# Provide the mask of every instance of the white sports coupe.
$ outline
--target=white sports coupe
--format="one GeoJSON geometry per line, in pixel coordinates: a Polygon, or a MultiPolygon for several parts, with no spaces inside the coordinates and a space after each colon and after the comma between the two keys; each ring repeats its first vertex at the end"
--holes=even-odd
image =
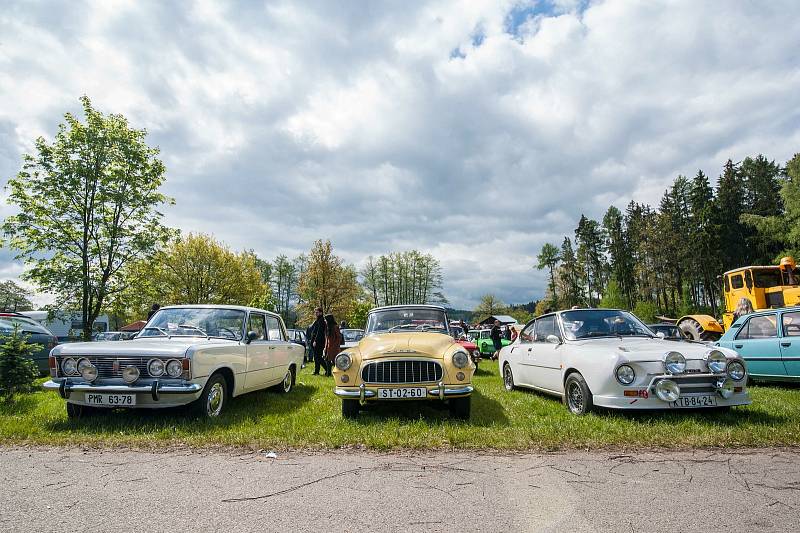
{"type": "Polygon", "coordinates": [[[517,387],[526,387],[561,397],[570,411],[578,416],[587,413],[595,406],[607,408],[638,409],[726,408],[752,403],[746,388],[747,372],[744,360],[734,351],[693,342],[677,344],[653,333],[648,327],[629,312],[610,309],[576,309],[548,314],[538,317],[527,324],[515,342],[500,351],[499,364],[506,390],[511,391],[517,387]]]}

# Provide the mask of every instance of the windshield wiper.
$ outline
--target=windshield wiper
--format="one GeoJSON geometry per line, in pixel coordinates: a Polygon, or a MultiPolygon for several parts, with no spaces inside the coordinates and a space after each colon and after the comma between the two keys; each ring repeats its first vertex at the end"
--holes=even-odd
{"type": "Polygon", "coordinates": [[[202,336],[206,336],[207,338],[211,338],[210,337],[205,331],[200,328],[199,327],[187,324],[180,324],[179,323],[178,328],[187,329],[192,329],[201,332],[202,336]]]}
{"type": "Polygon", "coordinates": [[[153,326],[149,326],[142,329],[144,330],[141,331],[151,330],[155,330],[161,333],[161,334],[170,338],[170,334],[161,328],[153,326]]]}

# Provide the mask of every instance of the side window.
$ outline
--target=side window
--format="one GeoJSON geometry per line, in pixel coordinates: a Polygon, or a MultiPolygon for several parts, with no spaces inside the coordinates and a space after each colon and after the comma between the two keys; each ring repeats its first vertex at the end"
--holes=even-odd
{"type": "Polygon", "coordinates": [[[520,334],[520,343],[528,343],[533,342],[534,334],[535,321],[524,328],[520,334]]]}
{"type": "Polygon", "coordinates": [[[766,315],[764,316],[758,316],[750,318],[737,335],[736,339],[764,339],[777,337],[776,319],[776,315],[766,315]]]}
{"type": "Polygon", "coordinates": [[[555,315],[550,315],[536,320],[535,325],[534,342],[546,342],[547,336],[550,335],[556,335],[555,324],[555,315]]]}
{"type": "Polygon", "coordinates": [[[279,320],[275,317],[269,316],[267,318],[268,340],[273,341],[279,341],[284,340],[279,320]]]}
{"type": "Polygon", "coordinates": [[[254,340],[265,340],[266,336],[266,330],[265,319],[264,315],[258,314],[250,314],[249,326],[248,331],[252,331],[256,332],[259,336],[254,340]]]}
{"type": "Polygon", "coordinates": [[[730,276],[731,280],[731,285],[733,289],[739,289],[743,287],[744,285],[743,279],[741,275],[737,274],[738,275],[734,275],[730,276]]]}
{"type": "Polygon", "coordinates": [[[788,337],[800,336],[800,312],[791,312],[787,313],[784,313],[782,317],[783,332],[783,336],[788,337]]]}

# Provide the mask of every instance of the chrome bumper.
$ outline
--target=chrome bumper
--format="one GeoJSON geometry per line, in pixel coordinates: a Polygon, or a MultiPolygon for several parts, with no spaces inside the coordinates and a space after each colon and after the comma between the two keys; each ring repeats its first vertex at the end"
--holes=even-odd
{"type": "MultiPolygon", "coordinates": [[[[474,387],[470,385],[456,386],[445,386],[441,381],[436,387],[425,387],[429,398],[437,398],[441,400],[453,396],[461,396],[470,394],[474,391],[474,387]]],[[[373,399],[377,397],[377,389],[380,387],[371,388],[367,388],[365,384],[361,384],[357,390],[350,390],[337,387],[333,392],[338,396],[342,398],[353,399],[359,399],[362,403],[367,399],[373,399]]],[[[414,384],[387,384],[395,387],[405,385],[409,387],[414,387],[414,384]]]]}
{"type": "Polygon", "coordinates": [[[62,398],[67,399],[73,391],[82,392],[105,393],[134,393],[151,394],[154,401],[159,401],[160,394],[193,394],[202,390],[202,386],[196,383],[192,383],[181,385],[165,385],[156,380],[149,385],[98,385],[83,383],[71,383],[68,378],[60,381],[49,380],[42,385],[45,390],[57,390],[62,398]]]}

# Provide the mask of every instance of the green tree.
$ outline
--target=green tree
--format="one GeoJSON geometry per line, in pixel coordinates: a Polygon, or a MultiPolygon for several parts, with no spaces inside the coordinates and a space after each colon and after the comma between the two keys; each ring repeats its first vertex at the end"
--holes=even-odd
{"type": "Polygon", "coordinates": [[[715,220],[720,232],[719,237],[721,252],[722,269],[726,270],[750,264],[751,255],[747,245],[750,229],[740,221],[741,216],[745,213],[746,203],[745,187],[741,176],[736,165],[730,160],[728,160],[719,179],[717,192],[715,220]]]}
{"type": "Polygon", "coordinates": [[[317,240],[314,244],[307,257],[306,267],[299,279],[298,290],[302,301],[298,306],[298,313],[303,323],[310,323],[313,317],[313,311],[315,307],[321,307],[325,313],[332,313],[337,321],[348,316],[363,294],[363,290],[357,281],[356,269],[351,265],[345,264],[344,260],[335,255],[330,241],[317,240]]]}
{"type": "Polygon", "coordinates": [[[40,345],[27,343],[29,336],[20,331],[19,326],[15,326],[9,335],[5,336],[0,345],[0,394],[6,401],[10,401],[16,393],[31,391],[35,389],[35,382],[38,377],[38,369],[32,358],[34,353],[42,348],[40,345]]]}
{"type": "MultiPolygon", "coordinates": [[[[632,254],[624,224],[624,218],[620,210],[614,206],[610,206],[603,218],[603,226],[607,241],[606,245],[610,262],[610,276],[609,285],[613,279],[624,301],[621,305],[617,303],[617,307],[628,309],[632,308],[635,297],[635,289],[634,266],[632,262],[632,254]]],[[[608,286],[603,294],[608,293],[608,286]]]]}
{"type": "Polygon", "coordinates": [[[558,296],[555,275],[555,270],[560,260],[560,250],[554,245],[549,243],[545,243],[537,257],[537,269],[540,270],[547,268],[549,272],[549,289],[551,304],[553,308],[558,308],[558,296]]]}
{"type": "Polygon", "coordinates": [[[150,255],[169,235],[169,230],[162,225],[159,206],[171,201],[158,191],[164,180],[165,167],[158,158],[158,150],[145,144],[146,131],[131,128],[122,115],[104,115],[94,109],[85,95],[82,99],[85,124],[68,112],[52,143],[40,138],[35,142],[36,155],[25,155],[22,170],[8,182],[8,202],[17,208],[17,214],[7,217],[3,225],[7,245],[17,250],[16,258],[25,262],[27,269],[22,277],[36,284],[41,291],[56,295],[58,305],[80,309],[83,322],[83,339],[91,339],[93,324],[110,296],[125,289],[118,274],[130,262],[150,255]]]}
{"type": "Polygon", "coordinates": [[[606,285],[603,296],[599,303],[599,307],[603,308],[622,309],[629,309],[627,299],[620,289],[615,279],[611,279],[606,285]]]}
{"type": "Polygon", "coordinates": [[[32,292],[20,286],[11,280],[0,282],[0,310],[7,312],[11,312],[28,311],[33,309],[33,304],[30,299],[32,292]]]}
{"type": "MultiPolygon", "coordinates": [[[[584,302],[580,287],[581,271],[571,240],[566,236],[562,243],[560,256],[561,260],[561,264],[558,268],[557,279],[559,302],[563,308],[569,308],[578,305],[582,305],[584,302]]],[[[539,308],[542,303],[536,307],[538,313],[539,308]]],[[[548,303],[544,308],[551,307],[548,303]]]]}
{"type": "Polygon", "coordinates": [[[575,232],[575,238],[577,246],[577,260],[581,267],[586,291],[585,293],[590,307],[594,305],[594,296],[601,293],[604,285],[604,275],[605,265],[604,261],[605,241],[602,230],[598,222],[582,215],[575,232]]]}
{"type": "Polygon", "coordinates": [[[492,294],[484,294],[481,298],[479,303],[473,311],[473,320],[479,322],[491,316],[499,314],[505,314],[507,307],[502,301],[492,294]]]}
{"type": "Polygon", "coordinates": [[[428,304],[446,304],[447,300],[441,291],[443,280],[442,269],[438,260],[430,254],[425,254],[416,250],[396,252],[380,256],[376,259],[370,256],[365,266],[360,272],[363,286],[375,305],[428,304]]]}

